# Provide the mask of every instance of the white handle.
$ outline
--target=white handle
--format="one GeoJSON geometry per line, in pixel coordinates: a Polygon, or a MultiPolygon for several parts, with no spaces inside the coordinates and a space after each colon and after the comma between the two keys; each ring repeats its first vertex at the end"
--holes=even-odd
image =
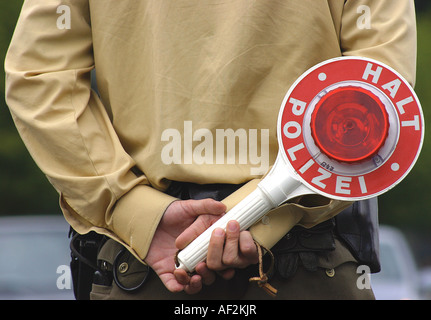
{"type": "MultiPolygon", "coordinates": [[[[185,248],[178,253],[177,260],[177,268],[183,269],[189,272],[193,271],[198,263],[205,260],[208,250],[209,243],[213,230],[217,228],[221,228],[226,229],[227,223],[232,220],[236,220],[240,226],[240,230],[245,230],[261,219],[268,211],[285,201],[297,195],[297,190],[301,189],[301,193],[312,193],[307,189],[302,189],[302,184],[287,173],[282,161],[277,161],[270,173],[259,183],[256,189],[229,211],[185,248]]],[[[277,160],[281,159],[278,156],[277,160]]]]}
{"type": "Polygon", "coordinates": [[[241,230],[245,230],[272,208],[272,205],[263,194],[259,187],[257,188],[210,227],[179,253],[177,257],[178,263],[178,267],[192,273],[198,263],[205,260],[208,250],[209,243],[213,230],[217,228],[221,228],[226,229],[227,223],[232,220],[235,220],[239,223],[241,230]]]}

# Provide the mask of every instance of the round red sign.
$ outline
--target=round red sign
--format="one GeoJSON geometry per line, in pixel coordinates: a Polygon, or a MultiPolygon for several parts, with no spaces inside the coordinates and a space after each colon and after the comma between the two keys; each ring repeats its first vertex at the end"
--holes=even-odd
{"type": "Polygon", "coordinates": [[[346,200],[355,200],[366,199],[384,193],[402,180],[412,168],[418,157],[422,146],[424,134],[424,121],[421,107],[415,92],[404,78],[391,68],[380,62],[370,59],[358,57],[342,57],[329,60],[317,65],[306,72],[294,83],[284,98],[278,121],[278,135],[281,154],[287,164],[305,185],[314,191],[332,198],[346,200]]]}

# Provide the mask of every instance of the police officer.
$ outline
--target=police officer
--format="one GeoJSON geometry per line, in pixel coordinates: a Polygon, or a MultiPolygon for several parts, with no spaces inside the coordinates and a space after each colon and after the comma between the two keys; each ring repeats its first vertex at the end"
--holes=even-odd
{"type": "Polygon", "coordinates": [[[92,286],[92,298],[162,299],[189,298],[265,298],[270,296],[248,279],[258,277],[258,284],[272,291],[264,277],[271,274],[270,285],[278,290],[277,298],[373,298],[372,290],[361,290],[356,287],[357,265],[368,263],[378,271],[375,248],[375,203],[352,204],[326,199],[303,198],[273,211],[267,224],[258,224],[241,233],[235,221],[225,231],[217,229],[212,238],[207,261],[199,265],[194,276],[175,269],[174,254],[253,189],[263,174],[249,156],[255,147],[273,164],[278,151],[275,125],[281,100],[290,86],[305,70],[326,59],[347,55],[370,57],[392,66],[413,84],[415,77],[416,49],[414,0],[376,1],[372,0],[284,1],[182,1],[154,0],[148,1],[26,0],[6,58],[6,91],[7,101],[18,129],[32,156],[58,192],[64,216],[78,235],[97,234],[98,261],[96,267],[98,276],[92,286]],[[216,133],[229,130],[246,135],[244,141],[252,141],[251,135],[268,129],[268,144],[261,138],[257,145],[242,143],[243,148],[230,153],[216,133]],[[271,251],[275,260],[273,269],[270,252],[264,249],[263,270],[258,267],[260,245],[271,251]],[[90,74],[96,68],[98,93],[91,89],[90,74]],[[297,211],[301,216],[299,225],[292,225],[290,216],[297,211]],[[192,122],[194,131],[186,130],[185,121],[192,122]],[[216,146],[223,145],[223,152],[216,153],[216,146]],[[181,132],[181,140],[171,133],[181,132]]]}

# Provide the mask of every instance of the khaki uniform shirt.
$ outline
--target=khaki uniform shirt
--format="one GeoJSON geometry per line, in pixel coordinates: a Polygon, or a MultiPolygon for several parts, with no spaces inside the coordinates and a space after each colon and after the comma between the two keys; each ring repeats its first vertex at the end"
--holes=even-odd
{"type": "MultiPolygon", "coordinates": [[[[415,18],[413,0],[378,1],[374,0],[273,0],[269,1],[241,0],[230,1],[160,0],[26,0],[6,58],[7,102],[22,138],[38,165],[59,193],[61,207],[68,222],[81,234],[93,230],[106,234],[123,243],[139,258],[144,259],[158,224],[166,208],[174,199],[163,192],[172,180],[200,183],[255,183],[274,161],[278,150],[276,131],[276,121],[281,103],[290,85],[307,69],[324,60],[345,55],[363,56],[382,61],[397,70],[413,84],[415,76],[416,50],[415,18]],[[99,95],[90,88],[90,71],[95,68],[99,95]],[[236,144],[228,145],[231,136],[237,139],[236,144]]],[[[329,211],[325,209],[312,216],[300,212],[290,223],[274,219],[277,223],[258,226],[255,237],[269,246],[277,239],[269,239],[275,227],[283,235],[295,222],[310,226],[327,218],[329,211]]],[[[251,186],[246,184],[246,190],[242,190],[227,201],[231,207],[251,186]]],[[[329,205],[339,209],[346,204],[332,201],[329,205]]]]}

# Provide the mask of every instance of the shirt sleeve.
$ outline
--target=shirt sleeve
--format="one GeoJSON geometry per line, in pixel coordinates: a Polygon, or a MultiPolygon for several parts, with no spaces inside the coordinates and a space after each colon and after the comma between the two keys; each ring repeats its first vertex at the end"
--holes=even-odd
{"type": "Polygon", "coordinates": [[[398,71],[413,87],[415,83],[416,71],[417,47],[416,20],[414,2],[413,0],[396,0],[386,1],[364,0],[347,0],[345,2],[342,14],[340,32],[340,44],[343,55],[368,57],[383,62],[398,71]]]}
{"type": "Polygon", "coordinates": [[[123,243],[141,259],[145,258],[156,228],[166,208],[175,199],[152,188],[144,175],[133,174],[134,161],[124,150],[105,109],[98,96],[91,90],[90,73],[94,66],[88,0],[43,0],[25,0],[5,61],[6,81],[6,99],[17,128],[32,157],[59,193],[61,206],[67,220],[78,232],[83,233],[93,230],[110,235],[123,243]],[[70,26],[64,19],[70,18],[70,26]]]}

